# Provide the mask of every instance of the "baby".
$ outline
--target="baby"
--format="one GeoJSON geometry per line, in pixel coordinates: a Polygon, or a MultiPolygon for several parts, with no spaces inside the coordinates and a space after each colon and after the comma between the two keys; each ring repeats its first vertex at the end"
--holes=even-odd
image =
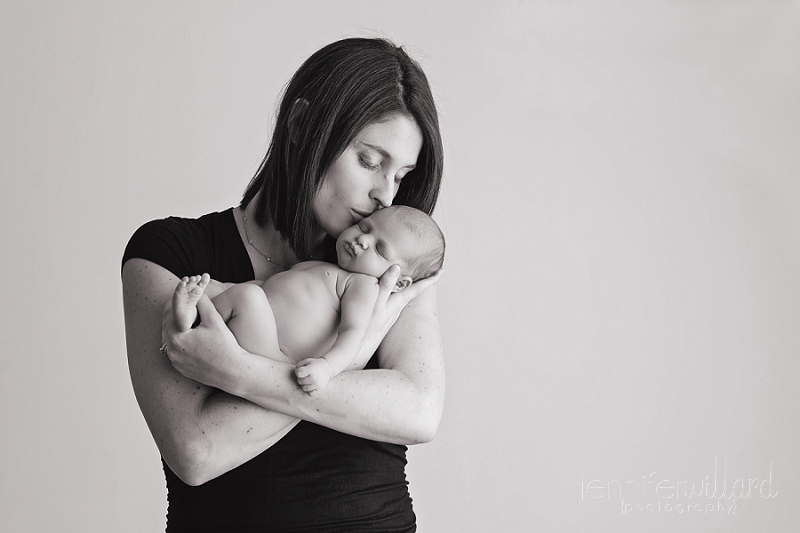
{"type": "Polygon", "coordinates": [[[378,280],[391,265],[400,265],[401,273],[393,292],[403,290],[414,281],[426,278],[439,271],[443,263],[445,244],[441,231],[431,217],[418,210],[403,206],[393,206],[378,211],[342,232],[336,242],[338,267],[327,262],[311,261],[298,263],[288,271],[274,275],[264,282],[257,281],[233,285],[226,289],[222,283],[211,282],[208,275],[185,277],[178,285],[172,298],[176,326],[181,332],[190,329],[197,318],[196,302],[205,295],[209,296],[241,346],[250,352],[275,358],[280,354],[296,365],[295,374],[302,389],[308,393],[320,390],[333,377],[348,368],[354,360],[365,334],[379,289],[378,280]]]}

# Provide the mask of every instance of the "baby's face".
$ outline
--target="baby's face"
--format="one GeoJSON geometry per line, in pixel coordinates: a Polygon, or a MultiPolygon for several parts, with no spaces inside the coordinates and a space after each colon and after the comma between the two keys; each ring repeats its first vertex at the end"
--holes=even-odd
{"type": "Polygon", "coordinates": [[[414,234],[397,217],[390,207],[376,212],[355,225],[343,231],[337,240],[336,247],[339,266],[345,270],[369,275],[380,278],[391,265],[399,265],[402,272],[406,270],[409,258],[415,257],[417,240],[414,234]]]}

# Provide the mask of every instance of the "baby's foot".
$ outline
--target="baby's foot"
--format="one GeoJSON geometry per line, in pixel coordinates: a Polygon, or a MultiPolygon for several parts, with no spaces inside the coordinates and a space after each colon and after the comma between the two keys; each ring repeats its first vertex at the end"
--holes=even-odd
{"type": "Polygon", "coordinates": [[[196,306],[210,280],[210,276],[206,273],[201,276],[184,277],[177,286],[173,294],[173,311],[176,328],[180,331],[188,331],[193,325],[197,317],[197,310],[196,306]]]}

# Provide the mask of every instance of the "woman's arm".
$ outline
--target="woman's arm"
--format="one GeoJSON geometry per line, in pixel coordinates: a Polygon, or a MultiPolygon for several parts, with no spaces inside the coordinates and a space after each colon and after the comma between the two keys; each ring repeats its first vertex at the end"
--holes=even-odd
{"type": "MultiPolygon", "coordinates": [[[[292,367],[230,347],[222,340],[224,325],[213,307],[198,306],[202,319],[200,326],[188,332],[175,332],[170,320],[165,321],[173,364],[184,374],[269,409],[313,422],[346,433],[374,440],[404,444],[430,441],[435,434],[442,414],[444,394],[444,366],[434,290],[420,291],[431,286],[434,280],[419,282],[401,292],[388,296],[400,269],[391,269],[380,279],[383,298],[379,295],[376,314],[383,315],[373,322],[390,323],[399,312],[401,314],[378,348],[380,369],[341,373],[330,381],[320,393],[312,398],[296,385],[292,367]]],[[[362,366],[383,335],[379,327],[368,333],[364,348],[358,358],[362,366]]]]}
{"type": "MultiPolygon", "coordinates": [[[[421,294],[407,304],[378,349],[379,369],[354,372],[344,372],[335,377],[313,398],[298,395],[288,399],[292,409],[284,410],[270,401],[264,401],[263,405],[342,431],[374,440],[404,444],[428,442],[434,438],[442,415],[445,387],[444,361],[436,307],[435,288],[421,294]]],[[[244,392],[243,396],[257,403],[260,396],[244,392]]]]}
{"type": "Polygon", "coordinates": [[[197,485],[228,471],[254,457],[276,442],[292,428],[297,419],[269,411],[186,378],[175,370],[168,359],[160,353],[162,321],[165,303],[170,299],[179,279],[164,268],[143,259],[130,259],[125,263],[122,274],[128,360],[133,388],[141,410],[164,460],[183,481],[191,485],[197,485]]]}

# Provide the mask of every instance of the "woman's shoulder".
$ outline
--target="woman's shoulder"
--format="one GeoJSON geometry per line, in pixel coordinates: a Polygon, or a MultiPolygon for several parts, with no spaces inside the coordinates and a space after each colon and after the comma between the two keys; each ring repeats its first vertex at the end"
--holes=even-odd
{"type": "Polygon", "coordinates": [[[196,218],[170,216],[165,218],[155,219],[142,224],[134,233],[131,239],[132,241],[139,237],[145,236],[174,235],[178,237],[204,231],[208,232],[231,224],[235,225],[232,208],[223,211],[209,213],[196,218]]]}
{"type": "Polygon", "coordinates": [[[214,254],[214,250],[226,242],[231,242],[231,237],[237,233],[235,222],[231,208],[225,211],[209,213],[198,218],[172,217],[152,220],[141,225],[133,234],[127,244],[122,259],[122,266],[128,260],[134,258],[146,259],[164,267],[180,276],[196,273],[191,270],[199,256],[214,254]]]}

